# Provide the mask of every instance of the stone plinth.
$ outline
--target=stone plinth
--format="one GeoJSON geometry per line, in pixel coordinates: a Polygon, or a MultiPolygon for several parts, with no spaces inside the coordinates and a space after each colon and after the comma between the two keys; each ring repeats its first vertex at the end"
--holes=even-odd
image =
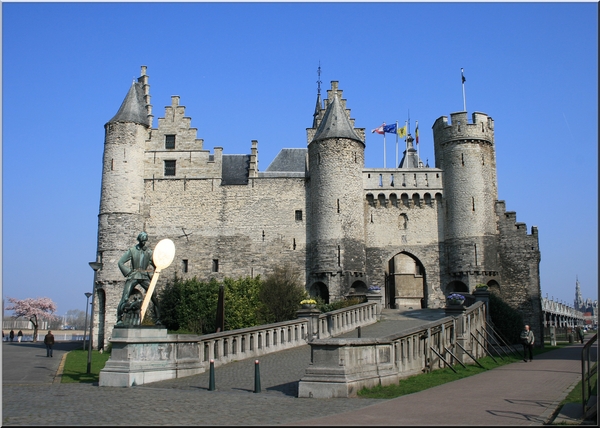
{"type": "Polygon", "coordinates": [[[196,342],[183,342],[177,339],[176,335],[168,336],[166,328],[153,326],[141,327],[114,328],[111,339],[112,349],[111,356],[104,368],[100,371],[99,386],[126,387],[196,374],[204,372],[205,368],[199,357],[200,350],[196,342]]]}
{"type": "Polygon", "coordinates": [[[312,363],[306,370],[305,375],[300,381],[298,387],[298,398],[339,398],[356,397],[358,390],[365,388],[370,388],[380,385],[384,386],[397,383],[399,379],[398,372],[393,360],[393,345],[389,343],[382,343],[375,339],[332,339],[324,340],[320,339],[311,343],[312,353],[312,363]]]}

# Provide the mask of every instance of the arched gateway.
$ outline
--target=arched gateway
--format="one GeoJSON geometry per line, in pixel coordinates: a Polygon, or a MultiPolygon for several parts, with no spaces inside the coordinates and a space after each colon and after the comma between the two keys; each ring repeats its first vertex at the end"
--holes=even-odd
{"type": "Polygon", "coordinates": [[[402,252],[390,259],[388,263],[388,267],[386,305],[391,308],[409,307],[416,308],[426,307],[427,302],[427,294],[424,268],[421,262],[415,257],[407,253],[402,252]]]}

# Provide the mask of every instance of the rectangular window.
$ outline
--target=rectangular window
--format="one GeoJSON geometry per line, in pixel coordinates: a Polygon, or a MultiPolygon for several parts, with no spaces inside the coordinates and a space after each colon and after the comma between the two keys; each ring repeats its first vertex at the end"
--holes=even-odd
{"type": "Polygon", "coordinates": [[[175,176],[176,174],[176,161],[174,160],[165,160],[164,163],[164,175],[167,176],[175,176]]]}
{"type": "Polygon", "coordinates": [[[185,273],[189,272],[188,271],[188,261],[187,259],[183,259],[182,262],[182,271],[185,273]]]}
{"type": "Polygon", "coordinates": [[[218,272],[219,270],[219,263],[218,259],[213,259],[212,264],[212,272],[218,272]]]}
{"type": "Polygon", "coordinates": [[[302,221],[302,210],[296,210],[295,213],[295,220],[298,221],[302,221]]]}
{"type": "Polygon", "coordinates": [[[175,141],[176,135],[165,135],[165,149],[175,149],[175,141]]]}

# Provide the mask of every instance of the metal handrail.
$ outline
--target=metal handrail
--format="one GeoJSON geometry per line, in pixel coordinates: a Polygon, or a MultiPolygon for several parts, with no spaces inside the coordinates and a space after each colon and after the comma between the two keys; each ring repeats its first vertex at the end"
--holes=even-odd
{"type": "Polygon", "coordinates": [[[593,375],[597,373],[597,363],[592,368],[590,365],[590,352],[592,345],[596,342],[597,338],[597,332],[592,338],[587,341],[582,350],[581,358],[582,364],[582,396],[583,414],[585,415],[588,409],[587,403],[591,394],[592,389],[592,385],[591,380],[593,375]]]}

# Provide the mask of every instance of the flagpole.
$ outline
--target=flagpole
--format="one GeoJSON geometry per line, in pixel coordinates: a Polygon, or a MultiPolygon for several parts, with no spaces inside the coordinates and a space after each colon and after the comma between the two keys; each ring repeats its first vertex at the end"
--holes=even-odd
{"type": "MultiPolygon", "coordinates": [[[[418,121],[416,121],[416,125],[415,130],[416,133],[415,140],[417,146],[417,150],[418,160],[420,160],[419,150],[418,137],[418,121]]],[[[419,166],[418,164],[417,167],[419,166]]]]}
{"type": "Polygon", "coordinates": [[[384,133],[384,142],[383,147],[384,151],[383,168],[386,168],[386,146],[385,131],[384,133]]]}
{"type": "Polygon", "coordinates": [[[396,121],[396,153],[395,164],[395,168],[398,168],[399,164],[398,166],[398,121],[396,121]]]}
{"type": "Polygon", "coordinates": [[[465,87],[465,82],[466,80],[464,76],[464,70],[465,69],[461,68],[461,76],[462,84],[463,102],[463,111],[467,112],[466,106],[465,87]]]}

